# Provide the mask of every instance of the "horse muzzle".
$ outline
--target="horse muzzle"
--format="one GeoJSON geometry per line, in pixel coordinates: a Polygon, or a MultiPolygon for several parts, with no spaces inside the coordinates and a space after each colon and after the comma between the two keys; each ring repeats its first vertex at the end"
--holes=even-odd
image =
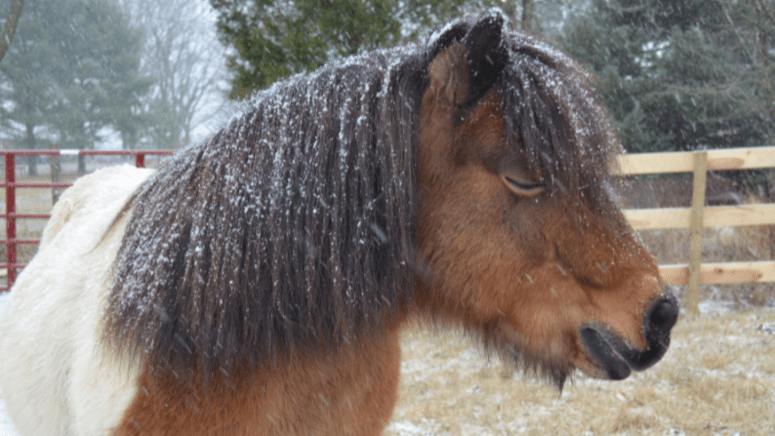
{"type": "Polygon", "coordinates": [[[632,370],[641,371],[651,367],[663,357],[669,347],[671,330],[678,318],[679,308],[677,301],[673,295],[669,295],[653,302],[645,313],[642,326],[647,345],[645,350],[636,350],[631,347],[607,326],[601,325],[585,325],[580,328],[579,335],[588,354],[601,369],[613,380],[620,380],[629,376],[632,370]]]}

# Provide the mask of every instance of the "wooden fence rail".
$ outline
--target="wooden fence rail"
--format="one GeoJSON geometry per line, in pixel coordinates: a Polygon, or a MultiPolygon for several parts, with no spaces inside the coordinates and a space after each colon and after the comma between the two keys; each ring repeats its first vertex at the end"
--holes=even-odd
{"type": "Polygon", "coordinates": [[[623,175],[693,172],[694,176],[691,208],[672,208],[625,210],[625,215],[635,229],[668,229],[687,228],[691,230],[689,263],[681,265],[660,265],[660,271],[666,283],[676,285],[688,285],[687,293],[688,299],[687,304],[689,312],[698,313],[699,284],[775,282],[775,261],[710,263],[703,264],[701,260],[701,240],[703,228],[717,226],[743,226],[775,224],[775,204],[704,207],[707,171],[767,168],[775,167],[775,146],[688,152],[675,152],[623,155],[618,158],[618,171],[623,175]]]}

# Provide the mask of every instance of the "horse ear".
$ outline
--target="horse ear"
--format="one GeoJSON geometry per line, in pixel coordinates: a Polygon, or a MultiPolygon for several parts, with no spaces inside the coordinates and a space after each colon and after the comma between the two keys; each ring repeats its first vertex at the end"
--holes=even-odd
{"type": "Polygon", "coordinates": [[[467,60],[469,71],[469,85],[467,98],[468,102],[476,101],[483,96],[497,80],[508,61],[508,53],[502,42],[504,19],[501,14],[494,14],[481,19],[471,28],[462,41],[465,45],[467,50],[467,60]]]}
{"type": "Polygon", "coordinates": [[[471,105],[480,99],[492,86],[497,80],[508,61],[508,53],[502,42],[504,17],[498,13],[481,19],[469,28],[465,23],[459,23],[444,31],[437,39],[430,51],[432,58],[428,68],[431,89],[436,89],[437,95],[449,104],[459,106],[471,105]]]}
{"type": "Polygon", "coordinates": [[[460,21],[446,28],[435,41],[430,51],[432,60],[441,52],[447,49],[453,44],[462,40],[466,35],[466,27],[464,22],[460,21]]]}

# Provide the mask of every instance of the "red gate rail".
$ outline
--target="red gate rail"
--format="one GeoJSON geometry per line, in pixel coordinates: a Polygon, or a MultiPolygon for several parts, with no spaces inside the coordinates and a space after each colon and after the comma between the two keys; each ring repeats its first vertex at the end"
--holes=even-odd
{"type": "Polygon", "coordinates": [[[0,263],[0,269],[7,270],[7,286],[0,288],[0,292],[7,291],[13,286],[18,274],[26,265],[17,263],[17,245],[24,244],[39,244],[40,239],[17,239],[16,219],[49,219],[51,214],[32,214],[16,213],[16,188],[67,188],[73,184],[67,183],[17,183],[15,177],[15,156],[24,155],[73,156],[94,156],[115,155],[134,156],[136,167],[141,168],[145,167],[145,155],[172,155],[172,150],[100,151],[92,150],[62,149],[60,150],[0,150],[0,156],[5,156],[5,182],[0,184],[0,188],[4,188],[6,192],[5,213],[0,214],[0,219],[6,219],[6,237],[0,240],[0,244],[6,244],[6,263],[0,263]]]}

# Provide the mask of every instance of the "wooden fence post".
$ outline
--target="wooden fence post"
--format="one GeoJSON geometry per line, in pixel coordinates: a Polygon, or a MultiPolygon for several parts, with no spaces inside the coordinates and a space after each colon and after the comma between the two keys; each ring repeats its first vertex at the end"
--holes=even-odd
{"type": "Polygon", "coordinates": [[[707,172],[707,151],[703,151],[694,153],[692,204],[690,228],[691,232],[690,242],[689,271],[689,279],[687,289],[687,308],[690,313],[698,314],[700,274],[702,256],[702,239],[703,229],[705,196],[707,172]]]}

